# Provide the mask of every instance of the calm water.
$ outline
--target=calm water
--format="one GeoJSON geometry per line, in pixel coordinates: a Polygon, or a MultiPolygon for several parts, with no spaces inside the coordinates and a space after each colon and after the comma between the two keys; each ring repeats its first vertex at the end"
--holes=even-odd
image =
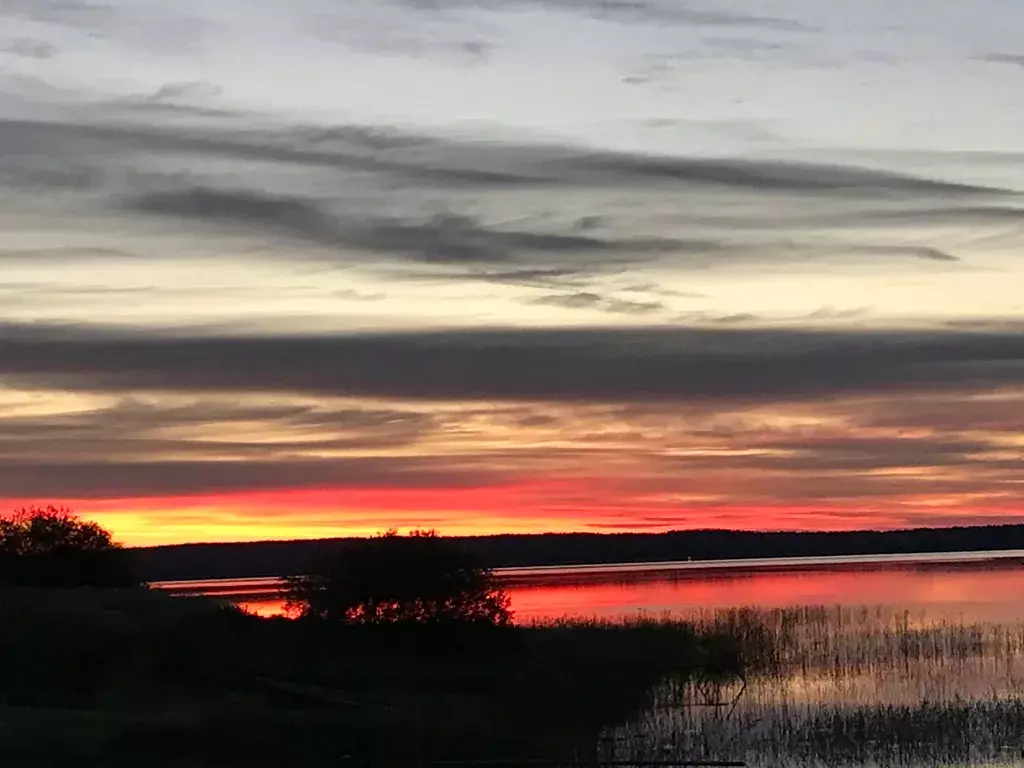
{"type": "MultiPolygon", "coordinates": [[[[930,621],[949,620],[1011,622],[1024,619],[1024,550],[896,556],[879,555],[836,558],[807,558],[502,569],[498,572],[509,592],[517,621],[525,622],[570,616],[620,618],[641,613],[690,617],[712,610],[740,607],[772,608],[813,605],[848,606],[887,606],[930,621]]],[[[155,586],[178,592],[222,596],[262,615],[280,614],[284,608],[278,579],[237,579],[162,583],[155,586]]]]}
{"type": "MultiPolygon", "coordinates": [[[[647,714],[607,734],[606,754],[617,759],[696,758],[741,760],[756,768],[812,766],[835,768],[882,766],[909,768],[964,766],[1024,766],[1024,622],[917,621],[905,612],[887,608],[818,607],[758,611],[754,616],[772,631],[781,654],[773,669],[752,675],[749,679],[666,687],[656,693],[647,714]]],[[[723,621],[722,613],[704,620],[723,621]]]]}
{"type": "MultiPolygon", "coordinates": [[[[653,693],[649,712],[606,733],[602,749],[612,759],[683,759],[742,760],[754,768],[850,768],[868,766],[903,768],[1024,766],[1024,551],[890,557],[886,556],[703,563],[660,563],[643,565],[508,569],[501,571],[519,622],[570,616],[624,618],[640,613],[677,616],[708,624],[731,622],[764,627],[772,636],[778,655],[771,667],[742,680],[709,680],[681,685],[668,684],[653,693]]],[[[248,579],[160,584],[175,592],[221,595],[264,615],[282,612],[276,579],[248,579]]]]}

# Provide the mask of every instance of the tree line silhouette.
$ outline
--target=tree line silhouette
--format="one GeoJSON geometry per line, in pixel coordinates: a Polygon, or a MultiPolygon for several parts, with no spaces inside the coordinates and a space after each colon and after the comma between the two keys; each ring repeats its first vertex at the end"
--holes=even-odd
{"type": "Polygon", "coordinates": [[[111,534],[96,523],[80,520],[67,508],[49,505],[20,509],[0,519],[0,584],[12,586],[73,587],[79,586],[115,588],[141,586],[142,580],[132,554],[113,541],[111,534]]]}
{"type": "MultiPolygon", "coordinates": [[[[444,537],[488,568],[524,566],[764,558],[775,557],[806,557],[874,554],[899,554],[1024,549],[1024,525],[999,525],[881,531],[825,532],[768,532],[720,530],[692,530],[661,533],[605,533],[509,534],[490,536],[444,537]]],[[[359,545],[359,539],[327,539],[221,544],[188,544],[153,547],[136,550],[138,564],[148,580],[170,580],[285,576],[303,572],[310,562],[329,558],[359,545]]]]}

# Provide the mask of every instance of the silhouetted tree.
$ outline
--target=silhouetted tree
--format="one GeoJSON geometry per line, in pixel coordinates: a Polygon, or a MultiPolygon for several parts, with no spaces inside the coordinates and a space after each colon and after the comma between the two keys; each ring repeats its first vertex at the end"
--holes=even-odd
{"type": "Polygon", "coordinates": [[[110,587],[138,586],[142,582],[137,576],[126,552],[112,538],[110,533],[95,522],[82,521],[68,508],[50,505],[20,509],[0,518],[0,583],[11,585],[61,587],[83,586],[110,587]]]}
{"type": "Polygon", "coordinates": [[[490,570],[482,566],[476,558],[433,531],[414,531],[406,536],[389,531],[374,537],[356,542],[348,548],[314,564],[309,574],[289,578],[288,605],[302,616],[350,624],[395,624],[399,623],[508,625],[511,621],[508,596],[500,587],[490,570]]]}

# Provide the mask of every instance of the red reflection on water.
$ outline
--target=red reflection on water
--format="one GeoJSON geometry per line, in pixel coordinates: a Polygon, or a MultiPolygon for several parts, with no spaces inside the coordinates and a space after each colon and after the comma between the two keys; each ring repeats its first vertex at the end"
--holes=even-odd
{"type": "Polygon", "coordinates": [[[283,616],[287,615],[285,601],[283,598],[270,598],[268,599],[243,600],[236,603],[239,607],[248,612],[257,615],[267,617],[283,616]]]}
{"type": "MultiPolygon", "coordinates": [[[[732,572],[727,574],[693,574],[682,577],[667,575],[639,578],[620,575],[614,579],[598,577],[508,586],[516,622],[575,617],[623,618],[641,613],[685,617],[712,610],[747,606],[769,608],[808,605],[846,606],[887,605],[916,614],[924,613],[931,619],[1008,622],[1024,620],[1024,565],[1014,563],[976,565],[946,564],[922,567],[818,568],[813,570],[732,572]]],[[[240,607],[263,616],[284,614],[284,600],[275,594],[238,600],[240,607]]]]}
{"type": "Polygon", "coordinates": [[[947,618],[970,621],[1024,621],[1024,566],[1001,566],[980,568],[937,568],[866,570],[829,569],[789,572],[753,572],[723,575],[567,584],[520,585],[509,589],[517,621],[524,622],[569,616],[615,618],[645,613],[653,615],[668,614],[683,617],[710,610],[748,606],[774,608],[801,605],[891,605],[915,614],[923,612],[933,619],[947,618]]]}

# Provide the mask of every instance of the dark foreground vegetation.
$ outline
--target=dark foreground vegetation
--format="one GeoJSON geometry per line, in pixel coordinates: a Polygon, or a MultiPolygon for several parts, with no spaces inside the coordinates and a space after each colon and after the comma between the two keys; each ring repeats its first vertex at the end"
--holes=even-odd
{"type": "Polygon", "coordinates": [[[53,507],[19,512],[0,522],[0,552],[8,569],[0,573],[0,656],[6,663],[0,679],[0,757],[17,766],[314,766],[459,759],[596,758],[602,733],[641,715],[664,684],[729,682],[772,657],[767,632],[756,622],[735,618],[698,629],[678,622],[582,623],[514,626],[506,597],[488,569],[454,543],[426,531],[403,537],[391,532],[362,542],[338,556],[313,560],[291,582],[289,598],[299,618],[261,618],[209,599],[172,597],[135,584],[119,549],[104,530],[53,507]]]}
{"type": "MultiPolygon", "coordinates": [[[[703,560],[874,554],[891,554],[1024,549],[1024,525],[1003,525],[893,531],[811,532],[754,532],[719,530],[704,530],[661,533],[504,535],[454,538],[461,548],[490,568],[521,566],[673,561],[686,559],[703,560]]],[[[168,580],[284,576],[299,572],[312,559],[343,552],[359,540],[351,539],[312,540],[221,544],[194,544],[134,549],[134,553],[145,578],[154,581],[168,580]]]]}
{"type": "Polygon", "coordinates": [[[389,760],[593,757],[602,732],[641,714],[660,681],[736,678],[763,649],[757,626],[732,625],[702,630],[672,622],[580,623],[525,627],[470,625],[351,625],[254,617],[201,598],[176,598],[143,590],[55,590],[9,589],[0,591],[0,656],[8,661],[0,682],[0,754],[13,765],[140,766],[325,766],[343,758],[374,765],[389,760]]]}

